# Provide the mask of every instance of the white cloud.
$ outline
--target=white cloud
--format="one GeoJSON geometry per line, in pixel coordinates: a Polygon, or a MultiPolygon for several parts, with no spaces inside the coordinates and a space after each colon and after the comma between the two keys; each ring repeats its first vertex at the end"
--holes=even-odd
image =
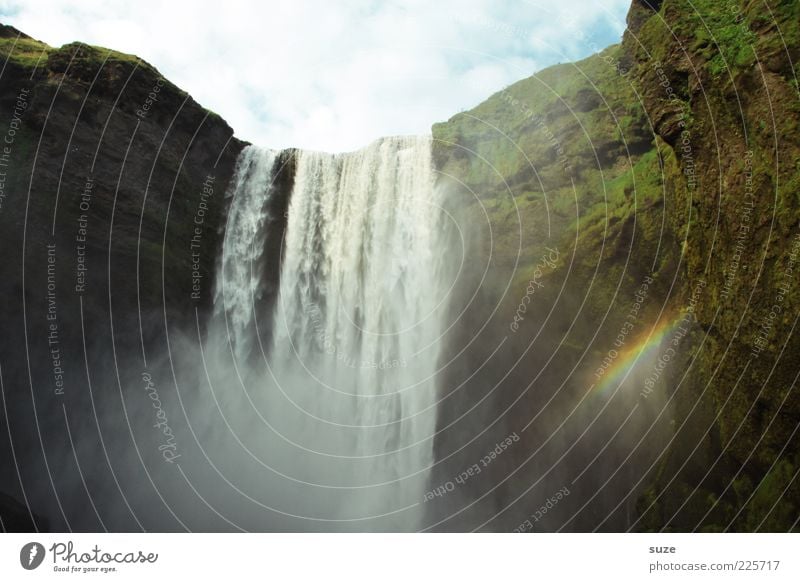
{"type": "Polygon", "coordinates": [[[491,93],[550,64],[572,60],[619,39],[630,0],[562,0],[558,3],[530,0],[507,3],[484,0],[329,1],[319,0],[289,0],[278,2],[234,1],[169,2],[162,0],[23,0],[0,1],[0,20],[54,46],[77,40],[139,55],[201,103],[224,117],[241,138],[269,147],[300,147],[337,151],[357,148],[382,135],[428,133],[431,124],[477,104],[491,93]]]}

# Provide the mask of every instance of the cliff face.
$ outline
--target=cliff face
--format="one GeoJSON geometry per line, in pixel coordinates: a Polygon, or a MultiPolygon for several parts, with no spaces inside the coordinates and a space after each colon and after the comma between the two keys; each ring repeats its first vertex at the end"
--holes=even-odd
{"type": "MultiPolygon", "coordinates": [[[[800,349],[794,328],[798,312],[797,264],[800,248],[798,192],[798,85],[792,64],[798,58],[798,3],[634,1],[623,42],[581,62],[550,68],[503,90],[475,108],[433,128],[442,182],[459,191],[466,205],[485,226],[479,256],[497,287],[473,305],[494,322],[518,324],[484,337],[491,350],[475,347],[467,357],[481,362],[500,341],[505,343],[488,376],[467,384],[470,404],[491,402],[483,412],[499,426],[485,443],[537,420],[522,439],[528,443],[503,457],[503,469],[533,483],[548,469],[558,476],[563,458],[538,451],[551,439],[562,437],[578,471],[586,463],[568,449],[573,437],[560,421],[572,413],[558,402],[579,399],[601,423],[614,406],[638,406],[637,418],[653,401],[653,377],[665,399],[647,420],[659,424],[665,413],[672,419],[665,428],[646,433],[657,454],[615,460],[610,445],[600,458],[633,473],[627,481],[618,473],[590,484],[600,495],[573,516],[572,527],[699,530],[790,530],[800,505],[796,432],[800,415],[794,387],[800,349]],[[671,319],[695,322],[669,335],[677,350],[660,347],[662,360],[634,365],[609,409],[592,403],[606,363],[622,367],[625,348],[646,358],[646,349],[671,319]],[[558,249],[559,260],[548,263],[549,249],[558,249]],[[551,424],[539,416],[543,413],[560,419],[551,424]],[[616,487],[623,492],[603,502],[616,487]],[[631,319],[631,304],[642,305],[631,319]]],[[[548,496],[548,490],[518,496],[518,488],[499,483],[486,516],[513,501],[516,515],[534,511],[548,496]]],[[[469,428],[439,438],[439,452],[449,473],[466,462],[463,458],[447,466],[469,428]]],[[[461,323],[466,338],[483,330],[481,316],[461,323]]],[[[467,406],[444,415],[442,426],[460,422],[467,406]]],[[[466,495],[486,503],[487,485],[466,495]]],[[[619,448],[634,449],[636,437],[619,448]]],[[[503,518],[486,519],[489,528],[503,518]]]]}
{"type": "MultiPolygon", "coordinates": [[[[195,308],[204,313],[210,306],[224,195],[238,152],[243,146],[226,123],[161,76],[155,68],[133,56],[76,43],[54,49],[4,25],[0,30],[0,245],[4,252],[4,275],[0,281],[0,321],[4,322],[0,350],[8,418],[16,450],[40,451],[31,410],[40,420],[44,436],[64,427],[63,403],[91,410],[86,388],[90,361],[110,373],[118,369],[117,353],[146,367],[141,350],[151,357],[163,349],[165,332],[195,324],[195,308]]],[[[3,490],[22,500],[5,428],[2,437],[3,490]]],[[[28,469],[41,464],[33,451],[28,469]]]]}
{"type": "MultiPolygon", "coordinates": [[[[141,258],[138,287],[142,309],[161,305],[161,267],[163,250],[168,308],[185,309],[192,292],[192,265],[198,265],[203,279],[213,274],[222,199],[236,158],[243,145],[219,116],[200,107],[190,96],[162,77],[155,68],[135,57],[78,43],[54,49],[31,39],[9,27],[3,27],[0,45],[4,62],[0,103],[7,123],[3,124],[8,150],[2,214],[4,247],[10,256],[22,256],[21,242],[26,239],[27,264],[37,269],[36,279],[41,278],[45,244],[56,243],[60,298],[66,302],[63,312],[72,311],[72,301],[80,295],[91,309],[107,294],[107,267],[110,262],[115,298],[128,307],[136,303],[136,256],[141,258]],[[76,273],[81,262],[86,269],[84,278],[76,273]]],[[[195,305],[208,306],[210,285],[203,284],[195,305]]]]}
{"type": "Polygon", "coordinates": [[[555,66],[508,87],[474,109],[433,127],[442,185],[455,191],[484,230],[475,244],[473,281],[461,285],[469,289],[481,282],[478,297],[462,299],[469,308],[451,345],[467,346],[447,385],[458,386],[457,406],[443,406],[437,450],[442,461],[438,480],[459,472],[509,434],[518,434],[521,441],[495,461],[491,477],[456,490],[462,502],[475,503],[468,515],[441,523],[444,529],[458,529],[476,521],[486,529],[505,531],[515,529],[565,486],[572,494],[536,522],[535,529],[618,530],[630,527],[641,485],[636,483],[666,443],[670,413],[665,394],[640,404],[639,413],[625,420],[640,394],[632,379],[619,391],[601,387],[603,362],[622,365],[622,354],[675,315],[671,299],[680,280],[680,246],[674,233],[664,226],[674,209],[665,195],[661,168],[677,163],[666,144],[656,139],[633,74],[622,67],[626,48],[617,45],[578,63],[555,66]],[[475,426],[490,427],[477,436],[475,426]]]}
{"type": "MultiPolygon", "coordinates": [[[[691,289],[704,285],[702,300],[697,303],[698,340],[704,342],[684,381],[686,387],[675,414],[711,431],[692,455],[698,439],[688,428],[679,432],[640,504],[645,528],[667,523],[680,530],[689,528],[787,531],[793,526],[800,510],[800,488],[795,478],[799,465],[796,431],[800,417],[796,385],[800,348],[796,327],[800,304],[797,263],[800,258],[800,170],[799,97],[795,64],[800,56],[800,5],[795,2],[709,2],[664,1],[658,13],[630,26],[623,43],[657,133],[670,147],[677,161],[664,176],[668,197],[679,211],[670,216],[670,230],[685,241],[682,259],[683,302],[691,289]],[[706,417],[691,412],[697,402],[709,411],[706,417]]],[[[645,12],[635,4],[632,14],[645,12]]]]}

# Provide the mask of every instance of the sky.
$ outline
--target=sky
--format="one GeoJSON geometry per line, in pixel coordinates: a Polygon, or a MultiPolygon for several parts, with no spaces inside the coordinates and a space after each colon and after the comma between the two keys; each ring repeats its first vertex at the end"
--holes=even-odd
{"type": "Polygon", "coordinates": [[[620,41],[630,0],[385,0],[196,1],[136,0],[0,0],[0,22],[12,25],[31,36],[56,47],[77,40],[140,56],[203,105],[224,117],[239,138],[270,148],[299,147],[333,152],[357,149],[382,136],[430,133],[430,125],[472,107],[504,87],[550,65],[577,60],[620,41]]]}

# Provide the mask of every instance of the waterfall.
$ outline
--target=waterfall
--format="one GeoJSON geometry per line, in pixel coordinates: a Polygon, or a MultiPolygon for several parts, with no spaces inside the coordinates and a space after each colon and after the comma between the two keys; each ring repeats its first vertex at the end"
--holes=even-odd
{"type": "Polygon", "coordinates": [[[260,267],[260,258],[264,250],[266,236],[265,227],[269,217],[269,203],[273,170],[277,155],[276,151],[247,147],[241,153],[232,182],[233,200],[229,210],[228,225],[225,232],[221,262],[222,273],[217,282],[215,305],[219,314],[226,310],[237,353],[242,356],[251,339],[253,303],[259,297],[265,275],[260,267]]]}
{"type": "Polygon", "coordinates": [[[276,218],[270,215],[271,199],[281,194],[272,184],[277,154],[251,146],[242,151],[234,178],[216,298],[217,320],[222,320],[239,375],[259,414],[263,463],[284,479],[270,478],[270,489],[262,497],[287,513],[321,520],[335,529],[414,529],[419,527],[429,472],[432,466],[441,337],[445,329],[447,304],[455,273],[449,240],[454,228],[433,178],[430,137],[384,138],[359,151],[342,154],[296,151],[294,183],[289,202],[279,275],[263,269],[264,242],[276,218]],[[279,287],[270,314],[258,312],[263,287],[278,279],[279,287]]]}

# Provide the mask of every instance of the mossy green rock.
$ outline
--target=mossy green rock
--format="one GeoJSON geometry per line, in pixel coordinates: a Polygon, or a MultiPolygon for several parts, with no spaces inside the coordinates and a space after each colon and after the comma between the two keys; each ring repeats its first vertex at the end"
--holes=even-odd
{"type": "MultiPolygon", "coordinates": [[[[797,2],[691,2],[680,0],[637,2],[631,8],[623,42],[580,62],[552,67],[505,89],[473,109],[434,126],[435,156],[442,186],[455,189],[476,220],[485,225],[479,256],[493,265],[494,296],[504,319],[509,321],[544,249],[558,247],[564,260],[546,275],[557,289],[563,280],[572,282],[572,300],[554,292],[541,306],[561,312],[563,341],[537,345],[558,352],[558,360],[592,368],[613,337],[635,289],[646,275],[655,280],[643,316],[654,327],[665,318],[685,311],[694,291],[696,324],[683,348],[684,368],[671,372],[673,421],[666,447],[648,469],[631,527],[647,530],[786,530],[797,526],[800,486],[795,478],[799,461],[795,434],[800,418],[795,382],[800,363],[800,341],[795,329],[800,298],[797,275],[800,258],[800,149],[798,88],[791,62],[798,62],[800,7],[797,2]]],[[[531,338],[512,336],[504,346],[521,353],[531,338]]],[[[537,408],[516,412],[520,423],[537,408]]]]}

